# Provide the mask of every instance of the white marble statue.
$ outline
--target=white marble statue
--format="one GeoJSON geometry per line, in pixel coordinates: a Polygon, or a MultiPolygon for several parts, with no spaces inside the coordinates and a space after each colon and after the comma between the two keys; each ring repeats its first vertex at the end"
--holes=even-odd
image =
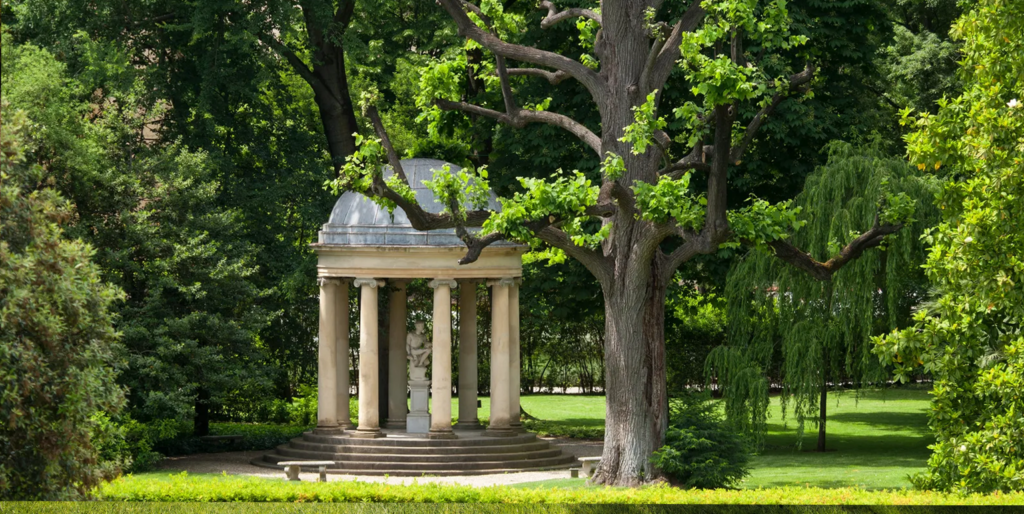
{"type": "Polygon", "coordinates": [[[413,380],[424,380],[432,347],[425,334],[424,322],[418,320],[415,324],[415,331],[407,334],[407,353],[409,361],[410,371],[410,378],[413,380]]]}

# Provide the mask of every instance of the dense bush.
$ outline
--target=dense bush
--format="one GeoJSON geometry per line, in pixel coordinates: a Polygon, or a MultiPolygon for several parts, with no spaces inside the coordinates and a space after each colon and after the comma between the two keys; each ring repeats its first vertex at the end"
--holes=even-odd
{"type": "Polygon", "coordinates": [[[736,432],[725,425],[721,415],[706,394],[685,393],[670,400],[670,423],[666,435],[666,444],[654,454],[652,462],[669,477],[672,483],[687,488],[718,488],[734,486],[740,479],[749,474],[747,467],[750,455],[746,442],[736,432]]]}
{"type": "Polygon", "coordinates": [[[175,437],[180,428],[180,424],[172,420],[162,420],[146,423],[139,422],[124,413],[115,420],[103,413],[97,413],[92,420],[95,424],[94,439],[101,463],[105,468],[107,476],[115,476],[121,473],[135,473],[151,470],[163,458],[162,454],[153,449],[158,441],[175,437]]]}
{"type": "Polygon", "coordinates": [[[242,435],[241,441],[222,441],[206,439],[194,436],[189,430],[180,432],[177,436],[157,441],[153,447],[163,455],[172,456],[230,451],[242,451],[269,450],[286,443],[290,440],[300,436],[303,432],[311,429],[312,425],[245,424],[240,423],[210,423],[210,436],[227,435],[242,435]]]}
{"type": "Polygon", "coordinates": [[[124,403],[123,390],[115,384],[116,371],[112,367],[117,340],[110,308],[121,292],[101,281],[98,268],[90,261],[93,251],[87,244],[65,237],[64,228],[74,214],[69,204],[54,190],[42,167],[26,163],[25,135],[27,122],[24,115],[9,108],[5,97],[1,108],[3,129],[0,139],[0,385],[0,499],[68,499],[87,493],[100,479],[102,474],[92,437],[95,426],[91,418],[97,411],[118,412],[124,403]]]}

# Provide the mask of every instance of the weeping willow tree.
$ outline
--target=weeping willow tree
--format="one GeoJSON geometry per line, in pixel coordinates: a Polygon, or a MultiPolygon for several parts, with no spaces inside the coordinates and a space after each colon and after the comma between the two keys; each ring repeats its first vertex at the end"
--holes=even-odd
{"type": "Polygon", "coordinates": [[[815,420],[819,430],[816,450],[825,451],[827,393],[845,382],[864,383],[884,380],[887,375],[872,352],[870,337],[907,324],[911,307],[923,297],[925,280],[920,266],[926,255],[921,233],[937,219],[932,203],[936,188],[933,181],[917,175],[904,160],[883,156],[876,150],[835,142],[829,149],[829,162],[808,177],[803,192],[794,200],[799,209],[800,229],[788,238],[793,246],[805,249],[811,258],[825,262],[822,256],[842,255],[841,249],[865,237],[884,238],[874,247],[844,257],[850,261],[837,273],[817,276],[773,256],[786,247],[762,246],[748,253],[730,272],[726,290],[729,302],[729,343],[715,349],[708,358],[708,372],[724,390],[728,418],[754,433],[760,442],[765,429],[770,385],[781,384],[784,416],[788,410],[796,416],[801,437],[806,420],[815,420]],[[876,234],[867,229],[882,226],[894,227],[888,234],[876,234]]]}

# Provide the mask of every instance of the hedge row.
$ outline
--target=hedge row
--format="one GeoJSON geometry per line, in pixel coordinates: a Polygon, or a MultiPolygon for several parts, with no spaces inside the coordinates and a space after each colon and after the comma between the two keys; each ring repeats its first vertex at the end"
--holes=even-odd
{"type": "Polygon", "coordinates": [[[474,503],[497,504],[698,504],[777,505],[1024,505],[1024,493],[960,496],[940,493],[904,490],[894,491],[867,491],[853,488],[831,489],[790,487],[750,490],[685,490],[664,486],[654,486],[636,489],[598,487],[573,489],[553,488],[517,488],[502,486],[476,488],[467,486],[434,484],[392,485],[368,482],[339,481],[326,483],[298,482],[251,477],[182,474],[175,475],[145,475],[124,477],[101,486],[96,492],[99,499],[110,501],[181,502],[335,502],[368,503],[474,503]]]}

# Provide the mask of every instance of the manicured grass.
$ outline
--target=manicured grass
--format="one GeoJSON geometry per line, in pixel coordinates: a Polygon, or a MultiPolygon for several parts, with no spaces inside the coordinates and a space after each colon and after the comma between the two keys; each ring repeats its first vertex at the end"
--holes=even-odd
{"type": "Polygon", "coordinates": [[[852,488],[829,489],[792,487],[749,490],[684,490],[663,486],[655,486],[636,489],[597,487],[563,488],[517,488],[502,486],[478,488],[454,485],[430,484],[395,485],[365,482],[289,482],[284,480],[234,476],[145,474],[118,479],[97,489],[99,499],[109,501],[179,502],[184,501],[215,502],[335,502],[362,503],[475,503],[498,504],[720,504],[753,505],[968,505],[1024,505],[1024,494],[959,496],[917,491],[868,491],[852,488]]]}
{"type": "MultiPolygon", "coordinates": [[[[752,459],[751,474],[740,487],[754,489],[763,487],[808,486],[827,488],[856,487],[872,490],[911,487],[906,476],[923,470],[929,454],[927,447],[932,441],[927,425],[928,390],[920,388],[900,388],[889,390],[872,390],[831,395],[828,406],[829,414],[827,446],[831,451],[823,453],[813,452],[817,433],[815,425],[807,424],[802,450],[798,448],[797,424],[792,415],[784,419],[778,397],[772,399],[765,451],[752,459]]],[[[569,432],[575,427],[604,428],[604,398],[598,396],[532,395],[523,397],[522,402],[527,412],[564,432],[569,432]]]]}
{"type": "Polygon", "coordinates": [[[828,403],[827,447],[830,451],[823,453],[811,451],[816,447],[817,428],[808,423],[802,442],[803,449],[797,449],[798,438],[795,418],[783,420],[778,398],[773,399],[765,450],[752,460],[751,474],[741,485],[745,488],[772,487],[792,485],[806,485],[818,487],[859,487],[867,489],[889,489],[912,486],[906,476],[924,470],[929,453],[927,446],[934,440],[927,428],[928,391],[923,389],[895,389],[852,392],[832,396],[828,403]]]}

